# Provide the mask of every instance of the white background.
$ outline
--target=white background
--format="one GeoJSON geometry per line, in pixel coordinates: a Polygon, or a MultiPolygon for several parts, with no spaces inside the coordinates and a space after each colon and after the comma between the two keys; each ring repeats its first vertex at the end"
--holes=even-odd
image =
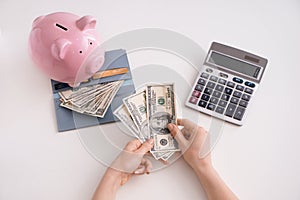
{"type": "MultiPolygon", "coordinates": [[[[239,127],[225,123],[222,137],[213,152],[214,165],[225,181],[241,199],[286,199],[293,200],[300,199],[300,155],[299,107],[300,43],[300,2],[296,0],[274,1],[241,1],[235,0],[221,1],[179,1],[139,0],[131,1],[97,0],[74,1],[60,0],[44,1],[30,0],[24,1],[0,0],[0,92],[0,199],[7,200],[27,199],[60,200],[75,200],[90,199],[106,168],[92,157],[81,144],[76,130],[58,135],[49,79],[33,65],[27,51],[27,42],[32,22],[37,16],[58,11],[66,11],[81,15],[94,15],[98,20],[97,28],[105,40],[123,32],[139,28],[154,27],[172,30],[187,36],[207,50],[212,41],[219,41],[254,53],[269,58],[268,68],[254,101],[244,126],[239,127]]],[[[171,166],[147,176],[135,178],[119,190],[117,199],[127,200],[170,199],[174,200],[185,199],[207,199],[193,172],[183,161],[179,160],[171,166]]],[[[131,62],[134,69],[135,62],[133,57],[131,62]]],[[[199,113],[204,118],[208,117],[199,113]]]]}

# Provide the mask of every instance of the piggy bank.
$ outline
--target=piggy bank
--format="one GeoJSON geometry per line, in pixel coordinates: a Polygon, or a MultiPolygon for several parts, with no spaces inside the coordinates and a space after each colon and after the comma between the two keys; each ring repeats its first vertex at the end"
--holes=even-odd
{"type": "Polygon", "coordinates": [[[78,86],[82,81],[86,80],[99,70],[104,62],[104,52],[100,46],[99,47],[100,41],[99,36],[95,29],[96,23],[96,18],[89,16],[80,17],[70,13],[58,12],[36,18],[33,23],[29,38],[29,50],[32,58],[36,65],[52,79],[66,83],[73,87],[78,86]]]}

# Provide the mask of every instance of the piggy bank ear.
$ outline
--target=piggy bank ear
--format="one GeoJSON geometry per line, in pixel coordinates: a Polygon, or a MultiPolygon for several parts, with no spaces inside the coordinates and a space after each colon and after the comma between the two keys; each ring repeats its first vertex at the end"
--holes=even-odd
{"type": "Polygon", "coordinates": [[[55,41],[54,44],[51,45],[51,52],[54,57],[58,60],[62,60],[64,59],[69,47],[69,46],[71,43],[69,40],[65,39],[59,39],[55,41]]]}
{"type": "Polygon", "coordinates": [[[76,25],[81,31],[89,29],[95,29],[96,25],[96,19],[94,17],[90,16],[84,16],[82,17],[76,21],[76,25]]]}
{"type": "Polygon", "coordinates": [[[46,16],[41,16],[37,17],[33,22],[32,25],[33,28],[39,24],[44,18],[46,16]]]}

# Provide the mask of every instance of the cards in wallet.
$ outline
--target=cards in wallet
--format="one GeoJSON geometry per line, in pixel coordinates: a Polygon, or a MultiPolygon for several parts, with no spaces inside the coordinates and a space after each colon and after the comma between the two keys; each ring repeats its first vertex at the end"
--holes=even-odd
{"type": "Polygon", "coordinates": [[[59,92],[72,89],[68,84],[55,81],[51,79],[55,109],[57,124],[58,131],[60,132],[82,128],[87,127],[94,126],[117,121],[113,114],[114,109],[118,108],[122,103],[123,98],[132,94],[136,91],[132,80],[132,76],[127,56],[126,51],[122,49],[117,49],[119,50],[114,50],[105,52],[105,61],[99,72],[98,72],[88,80],[87,80],[80,84],[79,88],[93,85],[108,82],[120,80],[124,80],[122,85],[116,94],[111,104],[108,108],[104,117],[103,118],[95,117],[84,114],[78,113],[69,109],[60,106],[61,102],[59,92]]]}

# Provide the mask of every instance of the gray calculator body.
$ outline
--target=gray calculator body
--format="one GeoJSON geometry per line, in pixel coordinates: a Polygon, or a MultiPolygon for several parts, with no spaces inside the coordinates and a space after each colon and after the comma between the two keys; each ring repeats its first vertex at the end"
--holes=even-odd
{"type": "Polygon", "coordinates": [[[245,119],[248,111],[249,106],[252,102],[256,91],[262,79],[268,61],[266,59],[248,52],[215,42],[213,42],[192,88],[186,101],[186,106],[215,117],[219,118],[237,125],[243,125],[245,119]]]}

